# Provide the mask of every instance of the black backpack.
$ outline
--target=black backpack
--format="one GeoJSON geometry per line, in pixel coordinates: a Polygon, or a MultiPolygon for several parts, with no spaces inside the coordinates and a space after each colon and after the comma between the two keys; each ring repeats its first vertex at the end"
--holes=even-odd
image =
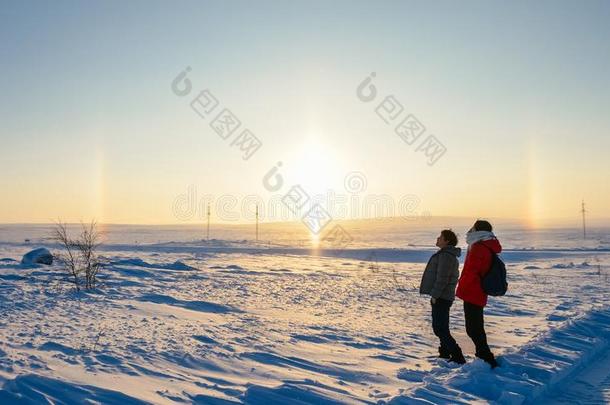
{"type": "Polygon", "coordinates": [[[492,249],[485,245],[489,249],[492,254],[491,266],[489,271],[482,279],[482,288],[485,293],[491,296],[505,296],[508,287],[506,265],[492,249]]]}

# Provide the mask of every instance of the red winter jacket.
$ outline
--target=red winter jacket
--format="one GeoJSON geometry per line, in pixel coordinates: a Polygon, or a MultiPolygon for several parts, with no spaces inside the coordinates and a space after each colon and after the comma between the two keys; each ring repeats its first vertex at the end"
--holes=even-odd
{"type": "Polygon", "coordinates": [[[487,303],[487,294],[482,290],[481,281],[484,275],[490,270],[492,258],[491,248],[498,255],[502,249],[498,239],[490,239],[475,243],[471,246],[467,254],[462,272],[457,287],[456,296],[469,303],[484,307],[487,303]]]}

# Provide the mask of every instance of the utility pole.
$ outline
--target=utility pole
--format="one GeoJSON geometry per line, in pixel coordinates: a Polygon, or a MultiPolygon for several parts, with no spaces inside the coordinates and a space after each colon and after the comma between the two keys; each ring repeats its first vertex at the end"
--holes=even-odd
{"type": "Polygon", "coordinates": [[[583,239],[586,239],[586,230],[585,213],[586,213],[584,199],[582,202],[581,211],[582,215],[583,233],[583,239]]]}
{"type": "Polygon", "coordinates": [[[207,239],[209,242],[210,230],[210,205],[208,202],[207,209],[207,239]]]}
{"type": "Polygon", "coordinates": [[[259,213],[258,204],[256,204],[256,236],[256,240],[257,242],[259,238],[258,229],[259,213]]]}

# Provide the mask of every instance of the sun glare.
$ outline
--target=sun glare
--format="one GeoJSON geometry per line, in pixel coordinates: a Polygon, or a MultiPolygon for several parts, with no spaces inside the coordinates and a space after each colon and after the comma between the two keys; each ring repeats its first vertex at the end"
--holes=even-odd
{"type": "Polygon", "coordinates": [[[292,159],[287,165],[292,168],[290,173],[296,184],[300,184],[309,195],[317,194],[321,194],[334,187],[336,182],[341,181],[341,175],[339,167],[339,156],[330,148],[317,140],[308,140],[303,144],[299,145],[292,159]]]}
{"type": "Polygon", "coordinates": [[[310,238],[311,244],[314,249],[318,248],[320,244],[320,236],[321,235],[310,232],[310,238]]]}

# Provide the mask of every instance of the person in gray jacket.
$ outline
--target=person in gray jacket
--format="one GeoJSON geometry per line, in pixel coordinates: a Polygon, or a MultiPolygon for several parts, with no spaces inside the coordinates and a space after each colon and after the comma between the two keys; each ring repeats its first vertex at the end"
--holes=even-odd
{"type": "Polygon", "coordinates": [[[466,363],[460,347],[452,336],[449,327],[450,309],[455,298],[455,290],[459,276],[459,262],[458,258],[461,254],[461,249],[456,247],[458,242],[456,234],[451,230],[443,230],[437,239],[436,246],[440,248],[429,260],[423,274],[420,287],[420,294],[426,294],[431,296],[432,316],[432,325],[434,333],[440,340],[439,357],[461,364],[466,363]]]}

